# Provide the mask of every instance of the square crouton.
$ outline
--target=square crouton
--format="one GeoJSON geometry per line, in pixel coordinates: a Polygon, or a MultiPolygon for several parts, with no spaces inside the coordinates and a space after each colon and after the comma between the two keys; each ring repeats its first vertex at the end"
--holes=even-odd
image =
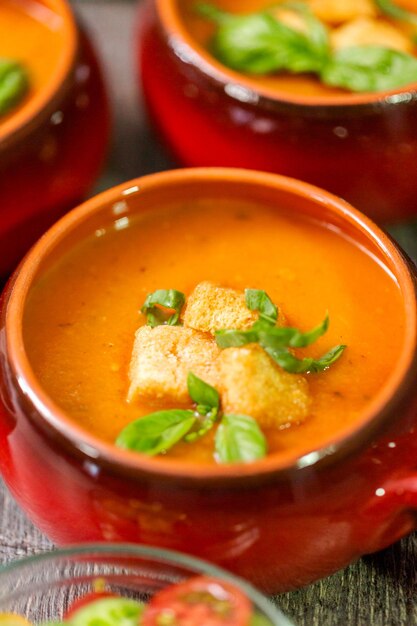
{"type": "Polygon", "coordinates": [[[304,377],[286,372],[276,364],[261,347],[255,344],[239,348],[229,348],[222,351],[218,359],[219,379],[219,390],[221,394],[223,412],[227,414],[234,413],[246,414],[256,419],[261,427],[267,428],[278,427],[293,423],[301,422],[307,417],[311,403],[307,381],[304,377]]]}
{"type": "MultiPolygon", "coordinates": [[[[258,312],[252,311],[246,306],[244,293],[233,289],[221,287],[209,282],[203,282],[197,285],[189,297],[183,319],[185,326],[204,332],[209,332],[213,334],[217,330],[221,330],[226,328],[244,330],[250,328],[259,316],[258,312]]],[[[282,325],[286,319],[279,311],[278,325],[282,325]]]]}
{"type": "Polygon", "coordinates": [[[401,51],[407,53],[411,53],[413,49],[413,43],[411,39],[390,23],[379,20],[364,18],[359,18],[340,27],[334,30],[331,36],[331,43],[333,48],[337,50],[350,47],[371,45],[380,46],[401,51]]]}
{"type": "Polygon", "coordinates": [[[143,326],[136,332],[134,345],[129,372],[130,386],[128,394],[129,403],[137,398],[145,398],[182,404],[190,402],[187,387],[187,376],[190,371],[209,384],[215,386],[217,381],[217,373],[215,362],[219,353],[219,349],[211,337],[189,328],[163,325],[157,327],[143,326]]]}
{"type": "Polygon", "coordinates": [[[258,317],[257,313],[248,309],[245,302],[245,297],[243,293],[229,288],[220,287],[210,282],[203,282],[198,284],[188,299],[187,306],[184,315],[184,324],[189,327],[200,331],[213,333],[217,330],[228,328],[247,329],[255,322],[258,317]]]}
{"type": "Polygon", "coordinates": [[[336,25],[353,20],[360,17],[377,17],[377,9],[374,0],[310,0],[309,2],[311,9],[317,18],[330,25],[336,25]]]}

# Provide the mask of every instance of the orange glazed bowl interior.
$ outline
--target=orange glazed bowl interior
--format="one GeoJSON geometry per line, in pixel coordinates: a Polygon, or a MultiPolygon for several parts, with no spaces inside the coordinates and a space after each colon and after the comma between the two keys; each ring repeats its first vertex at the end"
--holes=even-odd
{"type": "Polygon", "coordinates": [[[416,344],[417,318],[415,285],[408,263],[391,239],[368,219],[342,200],[307,184],[283,177],[251,171],[215,168],[182,170],[159,173],[125,183],[88,201],[64,217],[48,231],[27,255],[15,277],[11,294],[5,313],[5,328],[10,366],[21,390],[35,410],[33,418],[40,427],[76,452],[132,477],[149,473],[170,478],[179,478],[189,481],[240,481],[244,478],[290,474],[300,468],[325,465],[367,447],[374,436],[391,423],[406,398],[416,374],[416,344]],[[49,396],[42,387],[32,367],[26,351],[23,325],[26,307],[33,288],[59,259],[79,242],[90,235],[127,227],[134,214],[150,212],[169,203],[172,198],[191,205],[202,196],[213,200],[225,198],[244,199],[281,208],[287,212],[325,225],[368,252],[376,263],[385,267],[397,283],[404,312],[404,327],[403,340],[387,381],[374,397],[370,398],[361,414],[353,424],[341,425],[337,433],[326,433],[319,445],[301,456],[294,451],[287,450],[280,454],[273,453],[253,464],[210,465],[190,463],[178,458],[154,458],[122,450],[100,439],[75,423],[49,396]]]}

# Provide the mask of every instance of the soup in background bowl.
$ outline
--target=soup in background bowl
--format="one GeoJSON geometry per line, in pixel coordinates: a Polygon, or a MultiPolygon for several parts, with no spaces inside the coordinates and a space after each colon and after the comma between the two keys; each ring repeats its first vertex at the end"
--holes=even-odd
{"type": "Polygon", "coordinates": [[[365,553],[382,548],[414,529],[415,389],[416,305],[414,268],[385,234],[343,201],[304,183],[276,176],[240,170],[196,169],[161,173],[126,183],[89,201],[57,223],[28,254],[3,295],[0,435],[4,451],[0,463],[5,480],[32,520],[57,543],[95,540],[132,541],[184,550],[231,568],[269,591],[294,588],[331,573],[365,553]]]}
{"type": "MultiPolygon", "coordinates": [[[[139,58],[140,76],[150,115],[159,133],[179,163],[189,166],[221,166],[244,167],[292,176],[320,186],[342,197],[378,221],[399,221],[417,214],[415,178],[412,174],[417,151],[415,46],[413,42],[414,27],[403,20],[394,19],[382,13],[376,0],[331,1],[311,0],[303,5],[325,7],[324,16],[329,11],[343,12],[343,8],[353,4],[353,15],[343,16],[336,23],[323,22],[336,31],[360,24],[366,33],[351,37],[353,44],[369,41],[375,45],[400,46],[399,50],[388,50],[388,54],[407,54],[413,66],[408,83],[395,88],[353,93],[343,88],[324,85],[310,72],[293,75],[287,72],[256,74],[226,66],[213,52],[212,40],[217,26],[198,11],[199,5],[210,4],[237,16],[272,8],[265,0],[249,0],[238,4],[225,0],[203,3],[193,0],[148,0],[142,8],[139,58]],[[377,36],[372,33],[376,22],[377,36]]],[[[251,30],[234,36],[236,42],[258,40],[251,30]]],[[[399,1],[393,4],[415,12],[414,2],[399,1]]],[[[384,74],[395,75],[399,67],[392,67],[384,74]]],[[[230,44],[227,59],[236,59],[230,44]]],[[[360,79],[369,79],[366,67],[360,79]]],[[[341,78],[347,78],[345,68],[341,78]]]]}
{"type": "Polygon", "coordinates": [[[17,64],[24,76],[24,87],[19,90],[19,82],[10,74],[0,77],[0,183],[2,200],[0,210],[0,247],[2,252],[0,264],[0,278],[5,278],[35,239],[63,213],[78,203],[85,195],[95,179],[103,160],[108,138],[108,107],[99,67],[89,41],[77,25],[66,0],[26,0],[19,2],[4,0],[0,7],[0,63],[17,64]],[[8,85],[13,81],[15,87],[8,97],[8,85]]]}

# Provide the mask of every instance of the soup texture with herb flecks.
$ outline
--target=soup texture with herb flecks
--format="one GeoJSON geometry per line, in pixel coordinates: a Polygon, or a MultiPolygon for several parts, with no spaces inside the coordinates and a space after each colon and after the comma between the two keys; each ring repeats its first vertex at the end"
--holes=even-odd
{"type": "MultiPolygon", "coordinates": [[[[148,294],[162,288],[180,290],[188,297],[198,283],[205,281],[242,291],[247,288],[265,290],[285,317],[285,324],[307,331],[321,322],[328,310],[331,327],[312,347],[293,350],[297,355],[318,357],[336,344],[347,344],[344,355],[325,372],[305,374],[312,399],[308,415],[302,423],[264,429],[270,455],[302,455],[329,442],[358,421],[370,402],[384,386],[400,353],[404,339],[404,311],[398,285],[388,270],[376,259],[333,228],[250,201],[196,199],[192,202],[181,202],[129,219],[116,220],[113,228],[103,228],[68,252],[38,278],[29,296],[24,317],[24,341],[31,364],[42,386],[55,402],[82,428],[109,443],[114,442],[123,428],[138,418],[163,408],[175,409],[175,404],[149,400],[127,401],[130,384],[128,375],[135,333],[147,321],[140,310],[148,294]]],[[[171,458],[181,458],[194,463],[214,463],[213,450],[214,428],[198,441],[177,443],[166,455],[171,458]]]]}

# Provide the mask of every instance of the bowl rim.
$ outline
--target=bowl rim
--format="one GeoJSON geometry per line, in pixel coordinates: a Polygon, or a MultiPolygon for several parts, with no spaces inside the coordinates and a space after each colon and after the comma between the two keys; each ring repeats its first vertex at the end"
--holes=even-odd
{"type": "Polygon", "coordinates": [[[177,565],[184,566],[190,569],[197,570],[196,574],[212,576],[232,583],[244,591],[247,596],[251,599],[255,607],[260,609],[277,626],[292,626],[292,622],[271,602],[255,587],[244,579],[212,563],[190,555],[173,550],[131,543],[113,543],[97,542],[71,545],[70,547],[43,552],[29,557],[22,558],[0,566],[0,602],[4,599],[1,595],[2,578],[32,565],[47,564],[61,558],[83,556],[90,554],[94,557],[101,555],[115,556],[119,555],[145,558],[164,562],[170,565],[177,565]]]}
{"type": "Polygon", "coordinates": [[[417,99],[417,81],[400,88],[378,92],[356,93],[349,93],[337,95],[316,95],[306,96],[299,94],[292,94],[287,91],[273,88],[251,79],[250,75],[245,75],[229,68],[218,61],[202,46],[194,39],[185,26],[181,18],[178,6],[179,0],[155,0],[156,11],[164,31],[168,38],[168,44],[175,54],[187,63],[195,67],[204,74],[221,84],[228,96],[247,103],[256,104],[260,102],[273,109],[280,105],[294,106],[303,109],[319,109],[313,112],[317,116],[325,109],[349,109],[363,107],[369,108],[407,103],[417,99]]]}
{"type": "Polygon", "coordinates": [[[41,4],[49,11],[58,15],[62,20],[62,45],[58,63],[44,86],[31,95],[26,103],[14,113],[7,117],[4,121],[0,121],[0,145],[9,141],[13,137],[17,135],[33,122],[44,111],[47,106],[56,96],[67,80],[75,61],[78,45],[78,32],[74,16],[70,7],[68,0],[40,0],[41,4]]]}
{"type": "Polygon", "coordinates": [[[31,411],[31,419],[53,436],[65,442],[68,449],[95,464],[106,466],[113,472],[136,478],[145,475],[177,480],[182,479],[197,484],[202,481],[234,482],[237,486],[253,478],[264,476],[291,480],[293,473],[305,468],[320,468],[363,449],[382,428],[390,422],[411,394],[417,377],[417,289],[411,264],[388,235],[345,201],[306,183],[285,177],[256,171],[222,168],[192,168],[161,172],[145,176],[114,187],[90,199],[59,220],[31,249],[15,274],[5,312],[5,331],[9,365],[16,383],[35,411],[31,411]],[[132,196],[139,196],[144,189],[147,193],[166,188],[173,189],[186,183],[211,185],[237,183],[258,188],[266,187],[300,196],[333,213],[371,240],[381,253],[397,270],[396,279],[402,288],[405,316],[404,346],[394,369],[384,387],[363,411],[360,419],[323,443],[321,447],[301,456],[272,454],[251,464],[240,463],[225,465],[200,465],[176,459],[154,458],[146,455],[120,449],[89,433],[69,417],[42,388],[31,366],[24,347],[23,318],[27,296],[42,260],[72,232],[88,218],[106,207],[116,205],[132,196]]]}

